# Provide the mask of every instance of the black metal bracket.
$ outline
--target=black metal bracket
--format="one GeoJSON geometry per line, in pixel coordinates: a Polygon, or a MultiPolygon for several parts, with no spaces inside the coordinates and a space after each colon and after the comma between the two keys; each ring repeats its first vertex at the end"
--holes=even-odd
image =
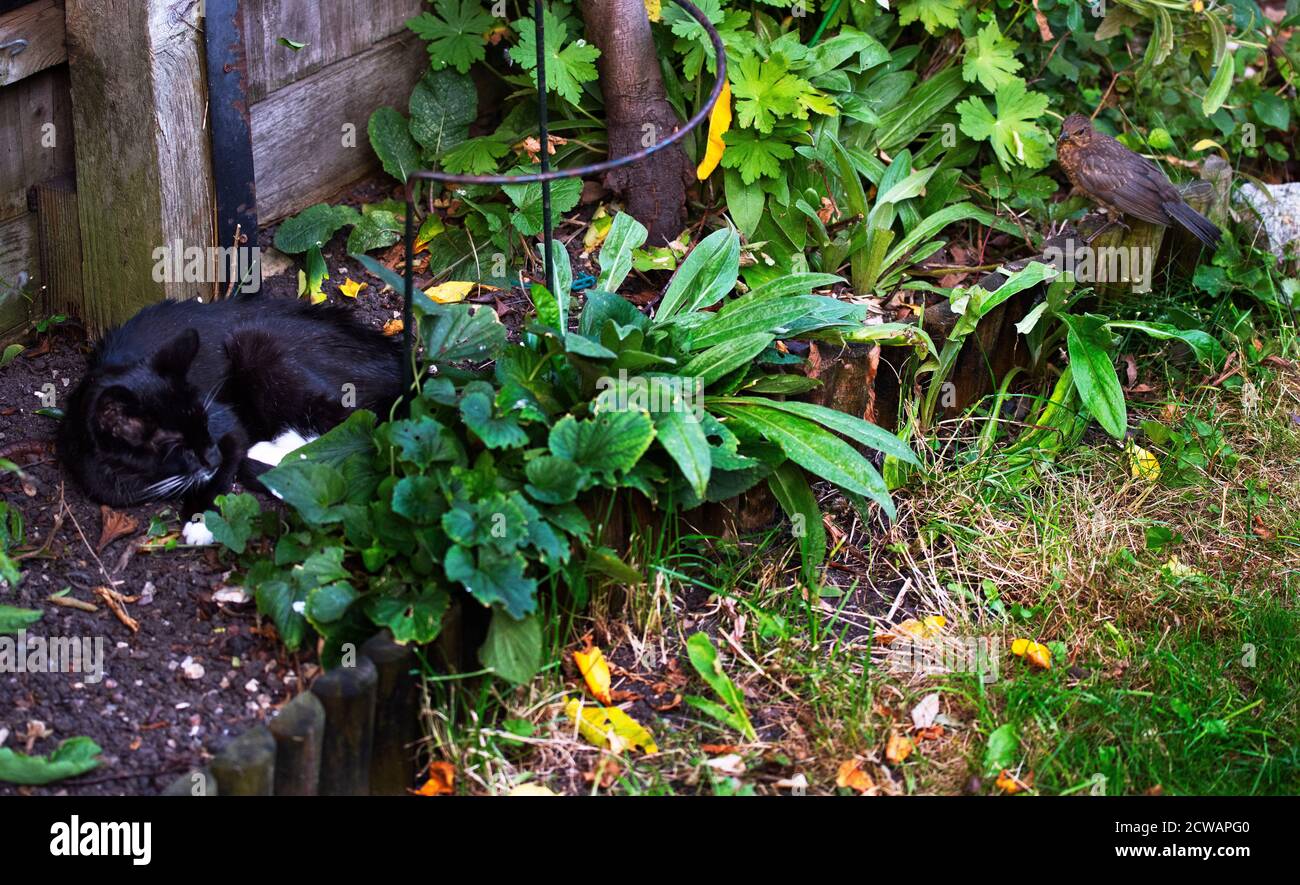
{"type": "MultiPolygon", "coordinates": [[[[218,244],[224,247],[256,244],[258,228],[250,114],[247,93],[248,72],[242,21],[238,0],[206,0],[204,30],[211,134],[212,164],[216,204],[216,232],[218,244]]],[[[260,267],[257,279],[252,281],[253,286],[260,286],[260,267]]]]}

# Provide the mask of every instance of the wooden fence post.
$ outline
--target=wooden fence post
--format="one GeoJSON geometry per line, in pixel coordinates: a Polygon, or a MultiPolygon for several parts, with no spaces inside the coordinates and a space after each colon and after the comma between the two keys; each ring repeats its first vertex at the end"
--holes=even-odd
{"type": "Polygon", "coordinates": [[[211,767],[221,794],[229,796],[274,796],[276,744],[267,726],[258,725],[233,740],[212,760],[211,767]]]}
{"type": "Polygon", "coordinates": [[[275,796],[313,796],[318,794],[325,723],[325,711],[319,699],[309,691],[300,694],[282,708],[277,718],[271,722],[269,727],[277,745],[275,773],[275,796]]]}
{"type": "Polygon", "coordinates": [[[372,795],[402,795],[413,786],[416,775],[415,743],[419,738],[419,697],[417,677],[411,672],[419,664],[411,647],[397,644],[386,629],[362,645],[362,653],[374,663],[378,676],[376,695],[375,728],[370,769],[370,789],[372,795]]]}
{"type": "Polygon", "coordinates": [[[326,796],[369,794],[369,770],[372,751],[377,672],[369,658],[359,655],[354,666],[339,666],[317,678],[311,689],[325,707],[326,727],[322,751],[319,793],[326,796]]]}
{"type": "Polygon", "coordinates": [[[66,0],[66,25],[72,96],[85,320],[96,331],[129,318],[136,310],[165,296],[180,298],[215,293],[215,280],[200,284],[173,280],[161,283],[154,279],[155,250],[214,246],[213,195],[209,141],[205,127],[206,107],[201,5],[190,0],[66,0]]]}

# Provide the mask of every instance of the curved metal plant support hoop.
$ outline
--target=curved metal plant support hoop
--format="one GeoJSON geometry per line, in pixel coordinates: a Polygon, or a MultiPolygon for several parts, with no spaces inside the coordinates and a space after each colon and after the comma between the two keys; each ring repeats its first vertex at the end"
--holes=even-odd
{"type": "Polygon", "coordinates": [[[715,82],[705,103],[688,121],[665,139],[649,147],[622,157],[565,170],[551,170],[547,148],[548,130],[543,0],[534,0],[534,15],[536,27],[539,137],[541,172],[522,175],[460,175],[428,170],[417,170],[407,177],[404,194],[406,204],[404,239],[407,259],[404,274],[403,344],[404,348],[403,388],[408,396],[413,382],[412,349],[412,310],[414,287],[414,264],[412,257],[415,235],[413,194],[416,181],[432,181],[454,185],[498,185],[542,183],[543,255],[547,288],[554,292],[555,280],[552,253],[553,232],[552,228],[550,183],[560,179],[592,176],[643,160],[658,151],[678,142],[707,119],[719,98],[726,76],[726,53],[721,37],[706,15],[688,0],[672,0],[704,28],[715,50],[716,70],[715,82]]]}

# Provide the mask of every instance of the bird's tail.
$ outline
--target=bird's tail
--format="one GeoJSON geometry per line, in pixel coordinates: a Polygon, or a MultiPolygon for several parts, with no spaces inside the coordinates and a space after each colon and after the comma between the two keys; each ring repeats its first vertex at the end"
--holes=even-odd
{"type": "Polygon", "coordinates": [[[1211,250],[1216,249],[1222,235],[1218,227],[1186,203],[1181,201],[1165,203],[1163,207],[1170,217],[1175,220],[1211,250]]]}

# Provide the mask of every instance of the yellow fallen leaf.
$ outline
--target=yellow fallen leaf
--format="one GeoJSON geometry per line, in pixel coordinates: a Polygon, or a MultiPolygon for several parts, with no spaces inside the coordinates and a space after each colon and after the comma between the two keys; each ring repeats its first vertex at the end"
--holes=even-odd
{"type": "Polygon", "coordinates": [[[360,290],[366,287],[367,283],[360,283],[348,277],[339,287],[339,291],[346,297],[351,298],[356,298],[360,290]]]}
{"type": "Polygon", "coordinates": [[[904,735],[893,733],[888,740],[885,753],[889,763],[897,765],[904,761],[915,749],[915,743],[911,738],[904,735]]]}
{"type": "Polygon", "coordinates": [[[464,300],[477,284],[471,281],[448,281],[425,290],[424,294],[437,303],[444,304],[456,303],[464,300]]]}
{"type": "Polygon", "coordinates": [[[555,796],[556,794],[548,788],[539,784],[526,783],[513,788],[507,795],[512,796],[555,796]]]}
{"type": "Polygon", "coordinates": [[[650,21],[655,22],[661,21],[661,16],[662,0],[644,0],[644,4],[650,21]]]}
{"type": "Polygon", "coordinates": [[[433,238],[444,232],[445,226],[441,218],[435,214],[429,214],[422,223],[416,235],[414,243],[414,249],[417,254],[424,249],[433,238]]]}
{"type": "Polygon", "coordinates": [[[617,754],[628,748],[639,748],[648,753],[657,753],[657,747],[649,731],[617,707],[601,707],[584,704],[577,698],[567,700],[565,711],[571,721],[575,722],[582,737],[595,746],[608,749],[617,754]]]}
{"type": "Polygon", "coordinates": [[[608,664],[600,648],[592,646],[584,650],[573,652],[573,658],[590,691],[602,704],[609,705],[613,703],[610,695],[611,677],[608,664]]]}
{"type": "Polygon", "coordinates": [[[836,782],[837,787],[850,788],[863,793],[875,788],[874,780],[861,767],[861,763],[856,760],[850,759],[839,766],[836,782]]]}
{"type": "Polygon", "coordinates": [[[1011,650],[1014,655],[1025,658],[1028,662],[1043,669],[1051,669],[1051,652],[1045,645],[1023,638],[1013,639],[1011,650]]]}
{"type": "Polygon", "coordinates": [[[1130,443],[1128,452],[1130,463],[1131,474],[1134,478],[1143,479],[1153,482],[1161,476],[1161,469],[1157,458],[1149,451],[1135,444],[1130,443]]]}
{"type": "Polygon", "coordinates": [[[904,634],[921,639],[928,639],[933,638],[941,634],[943,628],[946,624],[946,620],[943,616],[933,615],[927,617],[922,621],[910,618],[903,621],[895,627],[895,634],[904,634]]]}
{"type": "Polygon", "coordinates": [[[1181,563],[1177,556],[1171,556],[1162,568],[1170,577],[1199,577],[1204,575],[1204,573],[1188,565],[1181,563]]]}
{"type": "Polygon", "coordinates": [[[454,767],[448,762],[432,762],[429,766],[428,772],[429,776],[425,783],[414,793],[418,795],[429,796],[448,795],[453,792],[455,773],[454,767]]]}
{"type": "Polygon", "coordinates": [[[606,206],[602,205],[594,212],[584,236],[584,250],[589,253],[594,251],[604,242],[612,225],[613,218],[608,214],[606,206]]]}
{"type": "Polygon", "coordinates": [[[718,166],[726,147],[723,137],[732,125],[731,92],[729,82],[724,81],[718,100],[710,114],[710,124],[705,154],[697,169],[697,178],[702,181],[708,178],[718,166]]]}

